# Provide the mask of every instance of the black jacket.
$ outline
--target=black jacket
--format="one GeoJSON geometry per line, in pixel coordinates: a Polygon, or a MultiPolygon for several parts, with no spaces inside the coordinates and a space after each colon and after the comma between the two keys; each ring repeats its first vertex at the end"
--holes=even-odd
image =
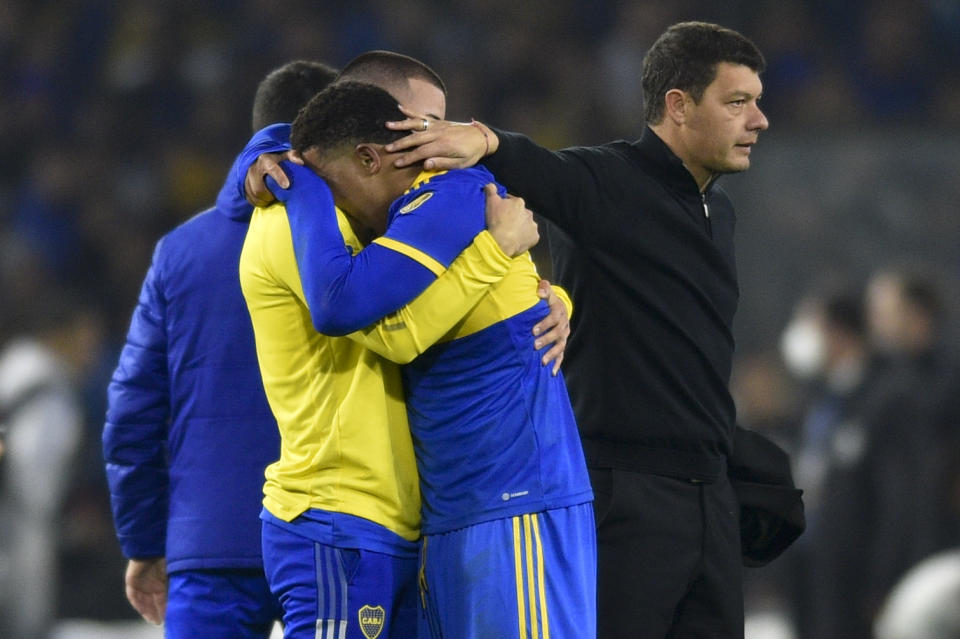
{"type": "Polygon", "coordinates": [[[805,530],[806,522],[801,490],[795,487],[788,455],[778,445],[761,434],[738,426],[735,430],[733,453],[729,461],[729,476],[737,495],[740,508],[741,551],[744,566],[757,567],[765,565],[781,554],[805,530]]]}
{"type": "Polygon", "coordinates": [[[655,133],[647,129],[639,141],[548,151],[519,134],[498,131],[500,148],[484,162],[509,191],[524,197],[530,209],[553,223],[549,231],[555,279],[572,294],[576,310],[564,368],[589,463],[593,467],[610,467],[711,481],[721,474],[730,449],[736,414],[728,386],[734,344],[732,324],[738,300],[733,238],[736,215],[726,194],[712,186],[702,196],[691,174],[655,133]]]}

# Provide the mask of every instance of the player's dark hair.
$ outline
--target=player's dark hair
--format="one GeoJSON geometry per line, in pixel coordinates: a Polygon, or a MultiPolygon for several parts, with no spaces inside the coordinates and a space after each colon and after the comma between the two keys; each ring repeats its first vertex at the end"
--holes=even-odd
{"type": "Polygon", "coordinates": [[[758,73],[765,69],[765,60],[754,43],[736,31],[714,24],[702,22],[682,22],[669,27],[654,43],[644,58],[642,73],[642,87],[645,101],[644,110],[645,121],[649,124],[658,124],[664,117],[666,93],[673,89],[680,89],[690,94],[694,101],[699,102],[706,89],[715,78],[718,64],[722,62],[744,65],[758,73]]]}
{"type": "Polygon", "coordinates": [[[301,153],[315,147],[325,150],[332,150],[342,146],[369,143],[385,144],[402,137],[409,132],[389,130],[384,124],[388,121],[393,121],[403,117],[398,108],[397,101],[386,90],[370,84],[357,82],[338,82],[328,87],[309,101],[293,122],[291,132],[291,147],[301,153]]]}
{"type": "Polygon", "coordinates": [[[437,87],[446,97],[447,91],[445,85],[439,75],[425,63],[400,53],[382,50],[373,50],[361,54],[349,62],[342,70],[337,78],[338,82],[352,81],[370,83],[390,90],[393,86],[404,85],[411,79],[421,79],[437,87]]]}
{"type": "Polygon", "coordinates": [[[270,72],[258,85],[254,99],[252,113],[252,129],[257,131],[268,125],[280,122],[291,122],[296,116],[299,110],[315,95],[333,82],[337,75],[337,70],[320,62],[297,60],[283,65],[270,72]]]}

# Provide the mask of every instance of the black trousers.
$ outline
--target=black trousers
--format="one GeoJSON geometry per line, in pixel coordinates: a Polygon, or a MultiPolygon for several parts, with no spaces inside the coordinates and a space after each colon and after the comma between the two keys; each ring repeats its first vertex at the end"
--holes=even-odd
{"type": "Polygon", "coordinates": [[[594,510],[597,521],[598,565],[598,639],[743,639],[744,625],[738,500],[725,474],[717,483],[708,484],[649,474],[610,469],[589,469],[595,494],[594,510]]]}

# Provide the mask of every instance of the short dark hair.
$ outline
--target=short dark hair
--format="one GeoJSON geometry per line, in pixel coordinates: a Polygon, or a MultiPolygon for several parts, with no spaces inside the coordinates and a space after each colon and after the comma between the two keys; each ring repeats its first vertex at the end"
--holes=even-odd
{"type": "Polygon", "coordinates": [[[682,22],[669,27],[656,41],[648,51],[643,61],[642,82],[645,103],[644,108],[645,121],[649,124],[657,124],[663,119],[665,106],[664,101],[666,93],[674,88],[688,92],[695,101],[699,102],[706,89],[715,78],[718,64],[722,62],[744,65],[758,73],[765,69],[765,60],[754,43],[736,31],[714,24],[702,22],[682,22]]]}
{"type": "Polygon", "coordinates": [[[381,87],[359,82],[338,82],[331,85],[308,102],[293,122],[291,132],[291,146],[295,150],[302,153],[315,146],[324,151],[333,150],[347,144],[374,143],[385,144],[402,137],[409,132],[386,129],[385,123],[402,117],[396,99],[381,87]]]}
{"type": "Polygon", "coordinates": [[[252,114],[252,131],[257,131],[271,124],[282,122],[291,122],[296,116],[299,110],[315,95],[333,82],[338,72],[333,68],[320,62],[301,60],[296,60],[283,65],[270,72],[258,85],[254,99],[252,114]]]}
{"type": "Polygon", "coordinates": [[[373,50],[358,55],[344,67],[337,78],[338,82],[352,81],[369,83],[389,90],[393,86],[404,85],[411,79],[421,79],[435,86],[446,96],[447,92],[445,84],[437,73],[425,63],[406,55],[386,50],[373,50]]]}

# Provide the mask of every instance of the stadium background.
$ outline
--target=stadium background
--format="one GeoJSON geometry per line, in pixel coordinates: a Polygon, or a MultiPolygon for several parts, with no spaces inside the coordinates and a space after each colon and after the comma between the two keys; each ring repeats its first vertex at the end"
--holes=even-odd
{"type": "MultiPolygon", "coordinates": [[[[738,354],[734,385],[761,369],[785,416],[798,408],[777,354],[778,340],[794,304],[812,285],[830,278],[860,278],[893,261],[924,266],[951,292],[960,274],[960,151],[960,4],[954,0],[724,0],[651,0],[634,2],[554,0],[356,0],[348,1],[106,0],[6,1],[0,4],[0,345],[56,320],[69,332],[74,347],[69,356],[86,415],[86,436],[62,522],[58,618],[132,619],[122,592],[122,562],[113,536],[98,446],[106,388],[155,241],[166,231],[212,202],[230,162],[249,135],[249,109],[255,84],[268,70],[293,58],[317,59],[339,66],[361,51],[382,47],[410,54],[432,64],[448,83],[450,119],[475,118],[523,132],[550,148],[637,137],[642,129],[638,75],[644,51],[665,26],[684,19],[706,19],[737,29],[755,40],[768,59],[763,106],[772,124],[754,151],[752,170],[721,182],[736,202],[742,302],[737,322],[738,354]]],[[[737,393],[742,416],[755,409],[746,393],[737,393]]],[[[548,271],[545,248],[539,248],[537,261],[548,271]]]]}

